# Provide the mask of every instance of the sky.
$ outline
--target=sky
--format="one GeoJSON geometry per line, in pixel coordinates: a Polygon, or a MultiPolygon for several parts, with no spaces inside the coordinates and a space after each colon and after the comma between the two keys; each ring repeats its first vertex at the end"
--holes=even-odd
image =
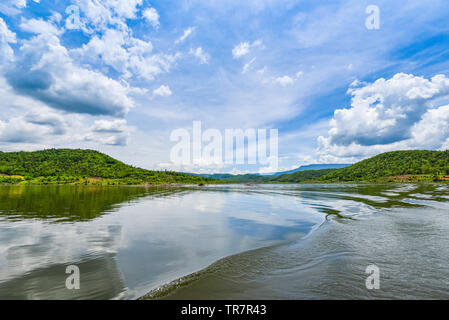
{"type": "Polygon", "coordinates": [[[382,152],[411,149],[445,150],[449,147],[449,2],[443,0],[371,1],[211,0],[148,1],[144,0],[1,0],[0,8],[0,151],[29,151],[50,148],[79,148],[99,150],[129,164],[149,169],[191,172],[266,172],[274,169],[256,165],[197,163],[181,166],[171,161],[170,153],[176,142],[170,139],[171,133],[180,128],[192,130],[193,121],[201,121],[202,129],[278,129],[278,172],[313,163],[352,163],[382,152]],[[378,8],[378,26],[369,25],[374,11],[367,10],[370,6],[378,8]]]}

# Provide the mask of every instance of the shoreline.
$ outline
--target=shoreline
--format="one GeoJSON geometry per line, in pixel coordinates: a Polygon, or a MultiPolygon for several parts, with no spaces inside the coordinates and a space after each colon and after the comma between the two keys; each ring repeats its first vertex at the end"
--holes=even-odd
{"type": "Polygon", "coordinates": [[[109,186],[113,187],[122,186],[149,187],[165,187],[188,186],[203,187],[217,185],[242,185],[246,186],[267,185],[303,185],[326,184],[339,184],[343,185],[348,184],[421,184],[449,184],[449,178],[444,180],[431,181],[421,180],[407,180],[403,181],[399,180],[384,180],[362,181],[312,181],[290,182],[265,182],[261,183],[255,182],[233,182],[223,181],[211,183],[173,183],[143,184],[142,183],[136,184],[121,184],[81,183],[7,183],[0,183],[0,186],[109,186]]]}

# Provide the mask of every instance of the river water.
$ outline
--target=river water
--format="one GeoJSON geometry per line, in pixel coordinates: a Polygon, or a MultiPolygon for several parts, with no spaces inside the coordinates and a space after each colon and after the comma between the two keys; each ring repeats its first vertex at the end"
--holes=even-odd
{"type": "Polygon", "coordinates": [[[449,299],[449,184],[335,184],[271,185],[249,185],[219,185],[199,187],[151,187],[37,186],[0,186],[0,299],[135,299],[139,297],[165,299],[401,299],[409,298],[449,299]],[[66,288],[67,266],[77,266],[80,272],[80,290],[66,288]],[[368,289],[366,268],[374,264],[379,270],[379,289],[368,289]]]}

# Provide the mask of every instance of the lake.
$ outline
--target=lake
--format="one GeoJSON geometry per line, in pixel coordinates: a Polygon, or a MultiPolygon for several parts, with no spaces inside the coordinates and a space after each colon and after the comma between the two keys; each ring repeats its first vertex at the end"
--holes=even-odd
{"type": "Polygon", "coordinates": [[[68,186],[0,186],[0,299],[135,299],[139,297],[169,299],[401,299],[409,298],[449,299],[449,184],[333,184],[267,185],[215,185],[200,187],[126,187],[68,186]],[[66,267],[74,265],[80,269],[80,290],[69,290],[66,286],[66,267]],[[368,290],[365,284],[368,275],[365,271],[370,264],[379,267],[380,289],[368,290]]]}

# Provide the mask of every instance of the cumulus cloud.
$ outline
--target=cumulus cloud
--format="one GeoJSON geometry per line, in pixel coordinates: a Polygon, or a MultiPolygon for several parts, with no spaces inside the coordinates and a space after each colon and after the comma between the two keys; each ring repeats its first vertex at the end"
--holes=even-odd
{"type": "Polygon", "coordinates": [[[136,19],[139,8],[143,3],[143,0],[129,0],[125,1],[117,0],[105,0],[101,1],[93,0],[74,0],[73,4],[79,7],[83,14],[80,21],[82,31],[88,33],[92,33],[96,30],[105,30],[109,28],[109,26],[114,26],[122,30],[129,30],[125,20],[129,19],[136,19]]]}
{"type": "Polygon", "coordinates": [[[206,52],[205,53],[201,47],[199,47],[195,49],[191,48],[189,52],[191,54],[196,57],[200,60],[200,64],[206,64],[209,62],[210,56],[206,52]]]}
{"type": "Polygon", "coordinates": [[[67,133],[70,125],[64,117],[48,108],[36,105],[28,105],[27,109],[31,109],[31,111],[23,114],[12,116],[7,120],[4,121],[0,120],[0,142],[15,143],[41,143],[56,136],[60,137],[67,133]]]}
{"type": "Polygon", "coordinates": [[[275,83],[285,87],[293,84],[304,74],[302,73],[304,72],[300,71],[293,76],[286,75],[274,78],[273,81],[275,83]]]}
{"type": "Polygon", "coordinates": [[[28,0],[30,1],[24,0],[14,0],[14,4],[19,8],[25,8],[27,6],[27,2],[31,2],[31,1],[36,3],[40,3],[40,0],[28,0]]]}
{"type": "Polygon", "coordinates": [[[116,146],[126,146],[130,134],[131,128],[127,126],[126,120],[122,119],[117,119],[113,120],[98,120],[94,121],[94,125],[91,127],[89,132],[85,135],[84,140],[86,141],[93,142],[105,145],[116,146]]]}
{"type": "Polygon", "coordinates": [[[128,31],[109,29],[100,37],[96,35],[92,37],[90,41],[79,49],[75,49],[71,51],[73,55],[83,61],[91,63],[97,63],[101,62],[119,72],[126,78],[133,76],[141,77],[147,80],[152,80],[158,75],[162,73],[168,72],[178,57],[178,55],[162,54],[152,54],[153,46],[150,41],[145,41],[132,37],[128,31]]]}
{"type": "Polygon", "coordinates": [[[0,4],[0,12],[1,12],[7,15],[16,15],[22,12],[21,11],[21,10],[27,7],[27,3],[33,2],[36,3],[40,3],[40,0],[2,0],[0,4]]]}
{"type": "Polygon", "coordinates": [[[6,121],[0,121],[0,142],[15,143],[30,143],[37,142],[40,136],[41,136],[46,132],[43,132],[42,127],[28,123],[23,118],[19,117],[14,117],[6,121]]]}
{"type": "Polygon", "coordinates": [[[182,42],[188,37],[192,34],[195,29],[195,27],[190,27],[186,29],[185,28],[183,35],[181,36],[176,40],[175,39],[175,44],[182,42]]]}
{"type": "Polygon", "coordinates": [[[449,100],[449,78],[443,75],[437,75],[429,79],[408,74],[399,73],[387,80],[382,78],[370,84],[358,82],[352,84],[348,92],[352,96],[350,108],[336,110],[330,123],[331,127],[326,138],[322,136],[318,137],[319,153],[332,155],[340,157],[366,157],[377,153],[401,149],[415,149],[420,148],[437,149],[442,148],[449,137],[449,106],[445,105],[449,100]]]}
{"type": "Polygon", "coordinates": [[[50,34],[59,35],[63,33],[63,31],[59,29],[53,24],[51,22],[45,21],[42,19],[33,19],[25,20],[27,19],[22,19],[22,21],[20,25],[20,28],[24,31],[36,34],[50,34]]]}
{"type": "Polygon", "coordinates": [[[248,42],[244,42],[239,44],[233,48],[232,53],[234,58],[238,58],[249,53],[250,45],[248,42]]]}
{"type": "Polygon", "coordinates": [[[16,43],[16,35],[14,32],[10,31],[4,20],[0,17],[0,34],[1,40],[7,43],[16,43]]]}
{"type": "Polygon", "coordinates": [[[156,95],[163,97],[166,97],[172,95],[172,92],[168,86],[162,85],[161,86],[153,91],[153,94],[156,95]]]}
{"type": "Polygon", "coordinates": [[[14,53],[12,49],[9,44],[11,43],[15,43],[17,42],[16,38],[16,34],[14,32],[10,31],[4,20],[0,17],[0,68],[7,62],[13,61],[14,57],[14,53]]]}
{"type": "Polygon", "coordinates": [[[249,53],[251,48],[257,47],[262,45],[262,41],[261,40],[257,40],[252,43],[252,44],[248,42],[243,42],[237,45],[233,48],[232,53],[233,57],[236,59],[248,54],[249,53]]]}
{"type": "Polygon", "coordinates": [[[126,120],[122,119],[116,119],[111,121],[107,120],[96,120],[91,128],[90,132],[85,136],[85,141],[91,141],[99,143],[104,145],[119,146],[126,146],[129,135],[130,129],[127,125],[126,120]]]}
{"type": "Polygon", "coordinates": [[[58,37],[46,34],[41,34],[29,40],[24,41],[20,51],[22,55],[15,64],[10,67],[6,74],[6,79],[17,93],[34,98],[53,108],[71,113],[81,113],[95,115],[101,115],[124,116],[135,103],[128,96],[129,89],[118,82],[98,72],[76,66],[70,57],[66,48],[60,44],[58,37]]]}
{"type": "Polygon", "coordinates": [[[274,82],[279,84],[283,86],[293,85],[291,84],[293,84],[295,80],[289,76],[285,75],[285,76],[275,78],[274,81],[274,82]]]}
{"type": "Polygon", "coordinates": [[[122,119],[116,119],[112,121],[104,120],[96,120],[92,129],[92,131],[100,133],[121,133],[126,131],[127,130],[126,125],[127,124],[126,120],[122,119]]]}
{"type": "Polygon", "coordinates": [[[151,23],[153,27],[158,27],[160,24],[159,19],[159,15],[156,9],[152,8],[147,8],[143,13],[144,18],[151,23]]]}
{"type": "MultiPolygon", "coordinates": [[[[0,141],[3,146],[23,147],[48,145],[55,146],[79,145],[90,141],[93,145],[125,146],[132,130],[123,118],[135,104],[131,96],[145,93],[149,90],[132,87],[124,80],[132,77],[152,80],[160,73],[168,72],[179,56],[161,53],[154,54],[152,42],[135,38],[128,24],[128,19],[137,19],[142,0],[119,1],[115,0],[96,1],[92,0],[74,0],[73,4],[77,5],[82,13],[80,26],[82,31],[90,37],[89,41],[80,48],[68,49],[62,44],[60,38],[65,29],[57,27],[62,20],[62,16],[55,13],[47,19],[38,18],[32,19],[19,18],[17,26],[22,31],[33,34],[30,38],[20,40],[20,48],[14,52],[12,44],[18,42],[15,33],[10,30],[4,20],[0,17],[0,66],[5,70],[0,70],[0,92],[7,94],[8,100],[0,103],[0,107],[4,111],[0,120],[0,141]],[[117,118],[112,120],[94,120],[100,116],[117,118]],[[108,74],[114,75],[118,74],[118,80],[111,78],[108,74]]],[[[153,23],[157,27],[159,17],[156,10],[142,11],[142,17],[153,23]]],[[[155,95],[166,96],[172,94],[169,86],[162,86],[154,91],[155,95]]],[[[195,53],[204,55],[198,57],[204,60],[206,54],[200,50],[195,53]]]]}
{"type": "Polygon", "coordinates": [[[67,124],[64,117],[61,115],[56,114],[42,113],[41,109],[41,113],[33,112],[26,114],[24,118],[27,122],[36,125],[44,126],[52,130],[52,134],[57,135],[62,135],[66,133],[68,125],[67,124]]]}

